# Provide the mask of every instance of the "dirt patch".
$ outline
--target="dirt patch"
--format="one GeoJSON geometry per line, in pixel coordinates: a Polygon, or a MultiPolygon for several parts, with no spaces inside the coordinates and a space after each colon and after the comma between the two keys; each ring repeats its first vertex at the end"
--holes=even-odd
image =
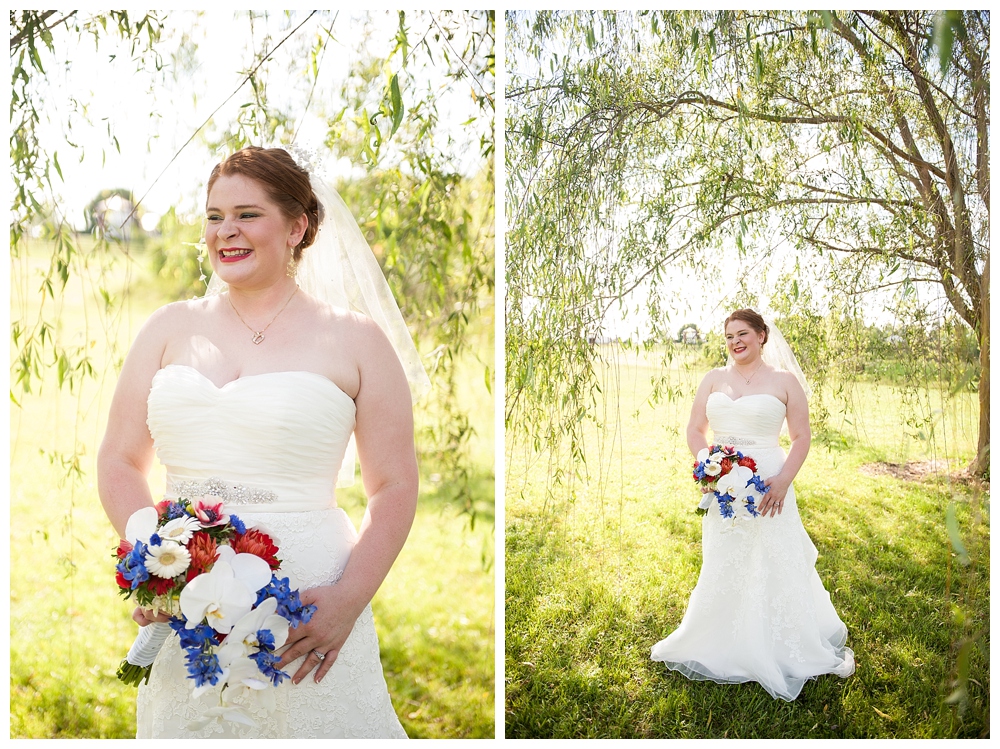
{"type": "Polygon", "coordinates": [[[977,483],[982,488],[988,491],[989,486],[973,478],[968,471],[968,467],[956,461],[942,460],[930,460],[903,463],[877,462],[862,465],[858,470],[862,473],[869,476],[879,476],[890,475],[898,479],[907,481],[918,482],[936,478],[948,478],[953,481],[967,485],[977,483]]]}

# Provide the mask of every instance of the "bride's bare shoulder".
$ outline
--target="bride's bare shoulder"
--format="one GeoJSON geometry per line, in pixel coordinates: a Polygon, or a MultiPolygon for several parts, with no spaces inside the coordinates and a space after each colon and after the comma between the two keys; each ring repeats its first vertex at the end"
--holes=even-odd
{"type": "Polygon", "coordinates": [[[212,313],[218,304],[219,297],[208,297],[174,302],[164,305],[153,312],[147,320],[140,334],[156,335],[161,334],[169,334],[176,330],[189,328],[212,313]]]}

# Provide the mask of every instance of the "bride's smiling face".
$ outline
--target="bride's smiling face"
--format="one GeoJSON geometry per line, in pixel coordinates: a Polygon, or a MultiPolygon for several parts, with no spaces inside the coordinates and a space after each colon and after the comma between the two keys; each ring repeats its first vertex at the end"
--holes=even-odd
{"type": "Polygon", "coordinates": [[[734,361],[738,364],[743,365],[755,362],[760,356],[765,334],[755,331],[745,320],[733,319],[726,327],[725,333],[727,348],[734,361]]]}
{"type": "Polygon", "coordinates": [[[218,177],[212,187],[207,200],[205,238],[214,271],[230,286],[259,285],[275,282],[285,276],[292,248],[301,241],[307,219],[305,214],[296,219],[289,219],[269,197],[263,185],[253,179],[238,174],[218,177]]]}

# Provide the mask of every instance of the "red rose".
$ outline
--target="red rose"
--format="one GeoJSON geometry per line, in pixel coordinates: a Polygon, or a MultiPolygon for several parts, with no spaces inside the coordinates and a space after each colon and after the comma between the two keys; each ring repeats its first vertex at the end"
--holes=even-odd
{"type": "Polygon", "coordinates": [[[120,588],[128,590],[131,589],[131,583],[126,579],[121,571],[116,571],[116,581],[120,588]]]}

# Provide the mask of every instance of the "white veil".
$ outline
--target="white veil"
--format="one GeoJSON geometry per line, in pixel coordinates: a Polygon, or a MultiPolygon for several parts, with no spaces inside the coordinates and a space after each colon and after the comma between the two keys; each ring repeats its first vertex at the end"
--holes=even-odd
{"type": "MultiPolygon", "coordinates": [[[[308,153],[298,149],[279,146],[288,152],[300,167],[308,172],[311,185],[321,206],[321,219],[314,243],[304,250],[294,278],[301,289],[310,295],[333,306],[363,314],[376,322],[390,341],[407,377],[414,403],[430,389],[430,382],[408,329],[380,267],[351,212],[332,184],[320,176],[308,153]]],[[[354,482],[356,452],[353,435],[338,475],[337,486],[348,486],[354,482]]],[[[221,294],[228,286],[214,273],[204,296],[221,294]]]]}

